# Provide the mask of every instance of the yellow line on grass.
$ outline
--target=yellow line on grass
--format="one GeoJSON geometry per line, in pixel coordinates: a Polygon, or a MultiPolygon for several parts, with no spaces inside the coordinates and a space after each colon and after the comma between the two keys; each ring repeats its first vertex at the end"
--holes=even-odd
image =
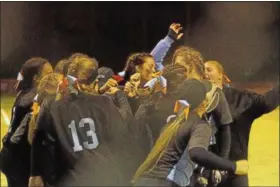
{"type": "Polygon", "coordinates": [[[10,124],[10,121],[8,116],[4,109],[1,108],[1,114],[7,126],[11,125],[10,124]]]}

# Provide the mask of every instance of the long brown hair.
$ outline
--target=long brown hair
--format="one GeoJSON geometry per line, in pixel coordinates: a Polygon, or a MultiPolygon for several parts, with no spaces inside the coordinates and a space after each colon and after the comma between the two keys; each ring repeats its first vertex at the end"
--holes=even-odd
{"type": "Polygon", "coordinates": [[[137,53],[131,54],[128,58],[126,62],[126,65],[124,71],[125,69],[125,75],[124,79],[125,81],[129,81],[131,74],[132,76],[135,72],[136,74],[136,66],[141,65],[145,63],[145,59],[148,58],[152,58],[152,55],[148,53],[140,52],[142,53],[137,53]]]}
{"type": "Polygon", "coordinates": [[[40,82],[38,86],[37,92],[38,94],[37,101],[35,101],[33,102],[32,111],[33,109],[31,120],[30,118],[28,133],[28,140],[31,145],[33,139],[35,128],[36,130],[36,120],[40,109],[40,105],[46,97],[50,97],[51,96],[55,97],[57,91],[57,87],[60,82],[62,81],[63,77],[61,74],[55,73],[51,73],[51,74],[44,76],[40,82]]]}
{"type": "Polygon", "coordinates": [[[40,74],[41,72],[44,65],[44,64],[49,63],[48,60],[40,57],[34,57],[29,59],[23,64],[20,72],[23,78],[23,79],[18,82],[16,86],[15,86],[17,91],[25,90],[33,88],[34,75],[35,76],[41,75],[40,74]]]}

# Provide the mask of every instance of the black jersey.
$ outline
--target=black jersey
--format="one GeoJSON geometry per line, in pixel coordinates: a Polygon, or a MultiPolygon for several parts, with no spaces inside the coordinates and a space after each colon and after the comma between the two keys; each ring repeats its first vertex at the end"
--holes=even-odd
{"type": "Polygon", "coordinates": [[[228,102],[233,119],[233,123],[231,127],[231,138],[232,138],[229,158],[233,160],[244,159],[248,159],[248,148],[249,138],[251,127],[255,119],[256,119],[264,114],[271,112],[279,106],[279,84],[275,87],[264,94],[259,94],[252,92],[246,91],[242,91],[232,88],[224,88],[223,91],[228,102]]]}
{"type": "Polygon", "coordinates": [[[161,101],[156,104],[152,103],[153,104],[148,104],[146,105],[144,104],[140,106],[135,115],[135,121],[137,121],[136,124],[138,124],[143,127],[147,127],[146,128],[148,135],[149,133],[150,143],[152,147],[154,143],[158,137],[161,131],[165,124],[177,116],[174,112],[174,108],[176,101],[176,100],[171,97],[165,96],[161,101]]]}
{"type": "Polygon", "coordinates": [[[152,170],[144,174],[145,176],[150,177],[154,177],[164,179],[168,176],[173,167],[173,166],[177,164],[186,148],[191,149],[195,147],[200,147],[206,149],[208,148],[212,131],[211,127],[194,112],[190,112],[189,116],[187,121],[183,122],[176,133],[171,140],[169,144],[161,157],[155,166],[152,170]]]}
{"type": "MultiPolygon", "coordinates": [[[[123,184],[124,162],[126,159],[126,149],[124,148],[127,144],[129,134],[127,126],[124,122],[118,110],[110,98],[104,96],[96,96],[84,94],[80,94],[73,99],[66,99],[58,101],[47,101],[42,104],[38,118],[38,128],[35,136],[39,136],[40,133],[53,137],[58,143],[62,154],[68,166],[68,172],[60,182],[59,186],[83,186],[106,185],[114,185],[123,184]]],[[[39,154],[35,145],[32,151],[32,175],[40,175],[40,169],[36,165],[39,154]]],[[[38,137],[32,143],[38,146],[38,137]]]]}

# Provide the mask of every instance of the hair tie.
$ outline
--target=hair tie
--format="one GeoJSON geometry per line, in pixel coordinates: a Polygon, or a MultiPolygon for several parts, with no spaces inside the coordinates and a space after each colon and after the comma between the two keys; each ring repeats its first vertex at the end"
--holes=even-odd
{"type": "Polygon", "coordinates": [[[70,93],[77,95],[78,94],[78,90],[76,89],[80,88],[78,86],[78,79],[70,75],[67,75],[66,78],[68,82],[67,88],[68,88],[70,93]]]}
{"type": "Polygon", "coordinates": [[[36,94],[36,95],[33,100],[34,102],[38,102],[38,98],[39,94],[36,94]]]}
{"type": "Polygon", "coordinates": [[[189,113],[190,107],[189,103],[185,100],[178,100],[175,102],[174,111],[175,113],[179,113],[181,111],[184,113],[185,117],[186,120],[187,118],[189,113]]]}
{"type": "Polygon", "coordinates": [[[70,75],[65,76],[62,80],[58,85],[57,93],[65,92],[66,90],[70,93],[72,93],[76,95],[78,94],[78,88],[79,90],[78,82],[77,78],[74,77],[70,75]]]}
{"type": "Polygon", "coordinates": [[[223,74],[224,79],[226,83],[226,84],[230,84],[231,82],[231,81],[226,74],[223,74]]]}
{"type": "Polygon", "coordinates": [[[21,72],[19,72],[17,76],[17,81],[22,81],[23,80],[23,76],[21,72]]]}
{"type": "Polygon", "coordinates": [[[112,78],[118,82],[119,84],[119,82],[124,80],[124,78],[122,76],[118,75],[113,75],[113,77],[112,78]]]}
{"type": "Polygon", "coordinates": [[[125,77],[125,71],[121,71],[123,72],[119,72],[118,75],[121,77],[125,77]]]}
{"type": "Polygon", "coordinates": [[[58,93],[66,90],[67,89],[69,82],[68,84],[68,80],[65,76],[58,85],[57,92],[58,93]]]}

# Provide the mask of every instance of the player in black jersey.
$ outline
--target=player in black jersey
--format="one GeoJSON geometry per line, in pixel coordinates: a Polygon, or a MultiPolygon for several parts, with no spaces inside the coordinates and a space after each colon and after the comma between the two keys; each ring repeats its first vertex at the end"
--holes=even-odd
{"type": "Polygon", "coordinates": [[[186,81],[178,87],[177,99],[180,100],[182,106],[186,100],[190,105],[180,110],[175,120],[167,125],[157,140],[153,148],[144,162],[137,171],[134,177],[135,186],[173,186],[175,184],[168,180],[167,177],[172,168],[180,159],[185,149],[188,147],[189,153],[192,160],[201,165],[214,169],[219,169],[231,171],[240,174],[246,174],[248,170],[248,165],[247,161],[233,162],[218,157],[211,153],[206,151],[210,141],[211,131],[211,127],[201,119],[202,114],[206,111],[205,105],[206,89],[203,83],[195,79],[186,81]]]}
{"type": "Polygon", "coordinates": [[[111,99],[105,96],[94,95],[86,92],[91,89],[88,85],[92,82],[94,71],[97,71],[97,65],[93,60],[85,57],[81,57],[74,60],[70,65],[68,71],[68,80],[64,80],[60,87],[61,88],[56,99],[46,99],[41,106],[37,122],[37,128],[32,147],[32,169],[30,181],[30,186],[42,185],[42,181],[40,177],[42,172],[40,165],[41,150],[44,137],[48,136],[52,137],[57,144],[59,152],[67,164],[67,169],[64,176],[56,186],[102,186],[125,185],[124,172],[125,174],[125,162],[127,159],[127,151],[126,147],[129,134],[127,126],[111,99]]]}
{"type": "Polygon", "coordinates": [[[146,132],[143,134],[149,134],[149,139],[150,145],[148,149],[149,150],[151,149],[154,143],[158,137],[163,126],[165,124],[171,119],[175,116],[176,117],[173,110],[175,105],[176,99],[174,94],[177,90],[177,86],[181,83],[186,79],[185,73],[187,72],[187,69],[182,66],[178,65],[167,65],[164,70],[162,75],[167,81],[167,86],[168,88],[166,94],[163,93],[163,90],[160,90],[156,93],[152,93],[152,95],[147,103],[140,105],[135,115],[133,123],[134,126],[140,126],[136,128],[139,130],[142,126],[142,129],[146,132]]]}
{"type": "Polygon", "coordinates": [[[1,151],[0,164],[1,162],[1,171],[6,175],[8,184],[9,187],[24,187],[28,185],[29,172],[30,168],[29,160],[30,152],[30,148],[26,138],[16,142],[11,138],[18,129],[26,114],[30,113],[32,110],[32,106],[33,98],[35,97],[38,84],[41,79],[47,74],[53,71],[52,67],[47,60],[42,58],[36,57],[37,58],[32,58],[26,61],[22,66],[20,74],[21,75],[19,81],[17,85],[17,89],[18,93],[12,108],[12,112],[11,123],[9,127],[8,133],[4,136],[3,140],[3,147],[1,151]]]}
{"type": "MultiPolygon", "coordinates": [[[[227,101],[225,98],[224,94],[221,89],[217,88],[216,91],[219,95],[219,104],[214,111],[210,112],[207,116],[207,120],[213,128],[213,133],[211,139],[211,145],[209,149],[218,155],[224,158],[228,158],[230,147],[231,142],[230,129],[230,125],[232,122],[232,118],[227,101]],[[214,147],[218,149],[213,150],[214,144],[218,145],[214,147]]],[[[204,71],[204,61],[202,56],[200,52],[190,47],[182,46],[175,51],[172,62],[174,64],[180,64],[188,69],[187,78],[193,78],[202,81],[208,79],[204,71]]],[[[196,179],[193,181],[196,182],[196,179]]]]}
{"type": "Polygon", "coordinates": [[[113,70],[107,67],[100,67],[98,70],[98,75],[96,80],[95,87],[97,91],[99,94],[103,94],[110,97],[113,101],[119,110],[119,111],[123,118],[127,123],[130,123],[133,118],[132,111],[126,95],[121,89],[118,84],[118,80],[119,76],[114,75],[114,74],[113,70]]]}
{"type": "MultiPolygon", "coordinates": [[[[229,157],[231,160],[244,159],[248,159],[248,147],[250,131],[253,121],[264,114],[271,112],[279,106],[279,84],[275,87],[264,94],[257,94],[253,92],[248,91],[244,91],[229,87],[230,80],[225,74],[223,67],[219,62],[215,61],[206,61],[205,64],[205,71],[209,78],[211,80],[217,84],[221,88],[222,88],[229,105],[233,118],[233,123],[231,126],[231,134],[232,140],[229,157]]],[[[220,187],[231,187],[248,186],[248,176],[237,176],[233,174],[229,174],[227,181],[220,187]]]]}

